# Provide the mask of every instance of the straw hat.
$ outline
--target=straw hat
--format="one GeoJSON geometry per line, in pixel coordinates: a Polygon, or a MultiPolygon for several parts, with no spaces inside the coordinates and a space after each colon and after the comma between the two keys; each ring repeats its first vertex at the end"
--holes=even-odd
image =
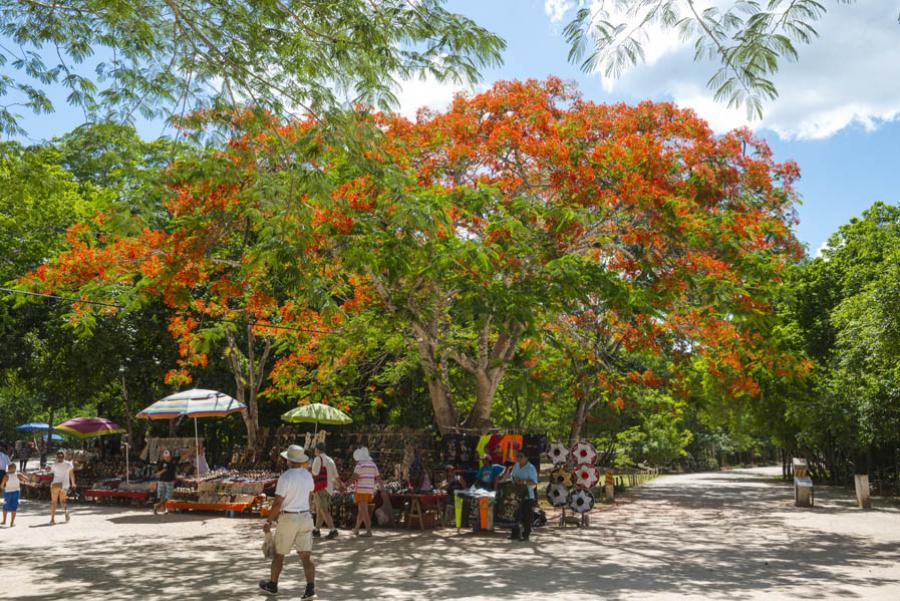
{"type": "Polygon", "coordinates": [[[353,452],[353,456],[354,460],[358,462],[367,461],[372,461],[371,457],[367,448],[365,447],[361,447],[353,452]]]}
{"type": "Polygon", "coordinates": [[[310,460],[303,447],[299,445],[290,445],[285,451],[280,454],[283,458],[292,463],[301,464],[306,463],[310,460]]]}

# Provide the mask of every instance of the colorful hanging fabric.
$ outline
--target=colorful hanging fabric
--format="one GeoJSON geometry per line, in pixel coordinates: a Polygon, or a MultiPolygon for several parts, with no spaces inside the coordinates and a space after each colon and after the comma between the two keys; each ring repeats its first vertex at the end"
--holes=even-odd
{"type": "Polygon", "coordinates": [[[515,461],[517,456],[517,451],[521,451],[523,448],[523,439],[522,435],[504,435],[500,441],[499,446],[501,453],[501,458],[503,463],[511,463],[515,461]]]}
{"type": "Polygon", "coordinates": [[[476,452],[479,459],[486,453],[486,448],[492,437],[491,435],[483,435],[479,437],[478,445],[477,443],[476,448],[476,452]]]}
{"type": "Polygon", "coordinates": [[[495,463],[503,463],[502,458],[502,454],[499,448],[499,446],[503,436],[498,434],[493,434],[485,448],[485,452],[491,455],[492,461],[495,463]]]}

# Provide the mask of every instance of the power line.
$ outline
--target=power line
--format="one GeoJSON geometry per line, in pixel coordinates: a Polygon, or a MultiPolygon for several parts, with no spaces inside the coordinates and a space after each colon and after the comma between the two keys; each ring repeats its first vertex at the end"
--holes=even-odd
{"type": "MultiPolygon", "coordinates": [[[[0,287],[0,292],[5,292],[22,295],[41,298],[63,302],[76,303],[81,303],[111,308],[126,309],[124,305],[117,303],[108,303],[104,302],[50,294],[19,290],[0,287]]],[[[310,333],[329,334],[333,331],[327,331],[273,324],[265,324],[253,323],[257,327],[310,333]]],[[[231,323],[237,325],[242,325],[242,322],[237,321],[224,318],[210,320],[217,322],[231,323]]]]}
{"type": "Polygon", "coordinates": [[[18,290],[0,287],[0,291],[7,292],[29,296],[63,301],[75,303],[82,303],[108,307],[123,308],[125,307],[123,305],[103,302],[65,297],[49,294],[18,290]]]}

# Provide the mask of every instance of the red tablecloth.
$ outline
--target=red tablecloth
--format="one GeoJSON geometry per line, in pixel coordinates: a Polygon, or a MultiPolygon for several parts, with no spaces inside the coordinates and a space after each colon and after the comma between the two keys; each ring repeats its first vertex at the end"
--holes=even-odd
{"type": "Polygon", "coordinates": [[[150,496],[150,492],[132,491],[104,490],[105,489],[93,489],[85,492],[84,497],[89,498],[109,497],[116,498],[124,498],[141,500],[145,500],[150,496]]]}

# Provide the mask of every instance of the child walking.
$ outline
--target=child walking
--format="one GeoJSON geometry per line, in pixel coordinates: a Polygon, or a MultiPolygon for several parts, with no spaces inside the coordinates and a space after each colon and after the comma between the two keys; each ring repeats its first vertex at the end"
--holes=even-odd
{"type": "Polygon", "coordinates": [[[10,515],[10,521],[9,526],[13,528],[20,498],[20,478],[26,478],[18,473],[16,467],[16,463],[11,463],[8,467],[6,474],[0,482],[0,487],[3,491],[3,496],[4,504],[2,514],[2,522],[0,522],[0,526],[5,526],[8,512],[10,515]]]}

